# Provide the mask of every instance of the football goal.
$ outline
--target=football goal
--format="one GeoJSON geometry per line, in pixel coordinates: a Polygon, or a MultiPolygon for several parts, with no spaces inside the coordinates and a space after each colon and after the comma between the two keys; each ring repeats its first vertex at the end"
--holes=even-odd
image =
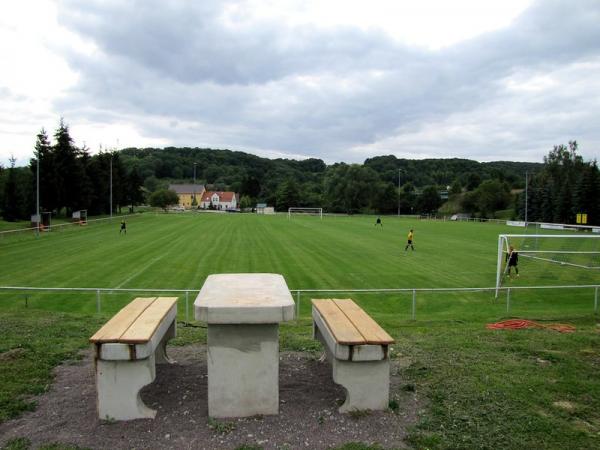
{"type": "Polygon", "coordinates": [[[86,225],[87,223],[87,210],[79,210],[77,211],[73,211],[72,215],[72,219],[73,223],[81,225],[86,225]]]}
{"type": "Polygon", "coordinates": [[[561,277],[555,268],[566,269],[574,269],[591,273],[595,276],[600,274],[600,235],[584,234],[561,235],[557,234],[501,234],[498,238],[496,286],[496,298],[499,289],[502,285],[508,270],[507,261],[512,253],[516,253],[519,261],[519,267],[523,262],[529,268],[534,268],[535,272],[547,277],[561,277]]]}
{"type": "Polygon", "coordinates": [[[301,215],[319,216],[320,220],[321,218],[322,220],[323,216],[322,208],[309,208],[295,207],[292,207],[288,208],[288,219],[292,218],[292,214],[301,215]]]}

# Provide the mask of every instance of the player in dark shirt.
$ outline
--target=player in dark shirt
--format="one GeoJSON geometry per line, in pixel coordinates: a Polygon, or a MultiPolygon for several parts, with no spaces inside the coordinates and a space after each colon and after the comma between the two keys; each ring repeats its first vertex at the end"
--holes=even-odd
{"type": "Polygon", "coordinates": [[[513,246],[510,246],[505,258],[505,260],[507,263],[508,275],[510,276],[511,272],[511,268],[514,267],[517,277],[519,277],[518,262],[518,253],[514,248],[513,246]]]}

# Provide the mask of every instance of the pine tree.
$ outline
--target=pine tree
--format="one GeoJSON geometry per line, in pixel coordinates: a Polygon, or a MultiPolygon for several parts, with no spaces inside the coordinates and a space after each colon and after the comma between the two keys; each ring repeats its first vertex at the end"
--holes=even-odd
{"type": "Polygon", "coordinates": [[[583,169],[575,190],[573,205],[573,214],[583,213],[587,214],[588,224],[593,225],[600,224],[600,203],[598,200],[600,197],[600,173],[595,160],[593,163],[583,169]]]}
{"type": "MultiPolygon", "coordinates": [[[[35,154],[36,158],[30,161],[30,169],[33,175],[34,183],[37,183],[37,164],[40,164],[39,173],[40,210],[47,210],[51,211],[57,208],[57,177],[53,150],[46,131],[43,127],[37,135],[35,147],[35,154]]],[[[38,187],[33,185],[34,192],[38,187]]]]}
{"type": "Polygon", "coordinates": [[[83,170],[79,161],[78,162],[79,151],[74,145],[67,126],[61,117],[59,127],[54,134],[55,142],[53,149],[56,172],[56,206],[59,211],[63,208],[67,209],[67,215],[72,209],[77,209],[82,202],[80,197],[81,193],[81,185],[83,181],[83,170]]]}
{"type": "Polygon", "coordinates": [[[94,187],[90,175],[90,167],[92,159],[89,153],[89,149],[84,145],[80,151],[79,162],[81,169],[81,177],[80,188],[81,190],[79,198],[79,209],[84,209],[88,210],[91,208],[94,197],[94,187]]]}
{"type": "Polygon", "coordinates": [[[133,207],[142,203],[143,203],[144,199],[142,188],[143,188],[143,180],[136,167],[134,166],[129,174],[127,178],[127,182],[128,186],[127,191],[127,203],[133,207]]]}

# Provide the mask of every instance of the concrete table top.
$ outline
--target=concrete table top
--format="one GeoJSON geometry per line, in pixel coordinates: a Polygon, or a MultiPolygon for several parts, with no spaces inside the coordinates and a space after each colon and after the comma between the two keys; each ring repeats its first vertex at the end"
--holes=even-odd
{"type": "Polygon", "coordinates": [[[246,274],[218,274],[208,276],[194,303],[195,319],[211,324],[272,324],[294,319],[295,305],[284,278],[278,274],[246,274]]]}

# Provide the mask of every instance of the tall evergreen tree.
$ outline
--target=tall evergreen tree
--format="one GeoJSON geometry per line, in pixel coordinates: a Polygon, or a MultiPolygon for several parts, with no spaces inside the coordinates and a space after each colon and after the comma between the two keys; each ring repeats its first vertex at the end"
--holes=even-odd
{"type": "Polygon", "coordinates": [[[88,210],[91,208],[94,196],[94,192],[95,188],[90,177],[90,169],[92,158],[89,153],[89,149],[84,144],[79,154],[79,164],[81,168],[81,175],[79,203],[78,205],[79,209],[84,209],[88,210]]]}
{"type": "Polygon", "coordinates": [[[84,203],[81,197],[81,188],[84,181],[84,174],[82,166],[78,159],[79,151],[74,145],[67,126],[61,117],[59,126],[54,135],[55,140],[55,144],[53,148],[54,160],[56,171],[56,184],[57,188],[56,197],[57,209],[67,208],[67,214],[74,209],[79,209],[79,205],[84,203]]]}
{"type": "Polygon", "coordinates": [[[129,204],[133,207],[142,204],[144,200],[143,191],[143,179],[139,173],[138,169],[134,166],[129,174],[127,178],[127,184],[128,186],[126,194],[127,198],[127,204],[129,204]]]}
{"type": "Polygon", "coordinates": [[[583,213],[587,214],[588,223],[595,225],[600,224],[600,194],[600,172],[596,160],[591,164],[584,168],[576,186],[573,204],[573,215],[583,213]]]}
{"type": "MultiPolygon", "coordinates": [[[[57,174],[53,149],[50,143],[46,130],[42,128],[36,137],[35,152],[35,159],[30,160],[30,168],[33,175],[34,183],[37,183],[37,164],[40,164],[39,173],[40,210],[46,210],[51,211],[57,208],[58,189],[57,182],[57,174]]],[[[33,187],[34,193],[38,186],[34,184],[33,187]]]]}

